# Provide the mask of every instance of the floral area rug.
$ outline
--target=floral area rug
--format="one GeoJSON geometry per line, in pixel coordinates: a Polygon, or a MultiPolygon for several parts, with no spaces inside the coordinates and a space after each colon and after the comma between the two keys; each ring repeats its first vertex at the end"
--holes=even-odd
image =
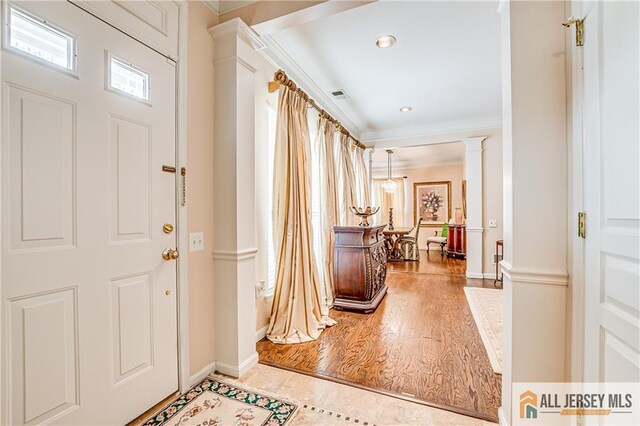
{"type": "Polygon", "coordinates": [[[143,426],[156,426],[163,425],[180,426],[184,425],[203,426],[231,425],[240,426],[281,426],[289,424],[297,410],[297,404],[261,395],[209,377],[188,391],[144,423],[143,426]]]}

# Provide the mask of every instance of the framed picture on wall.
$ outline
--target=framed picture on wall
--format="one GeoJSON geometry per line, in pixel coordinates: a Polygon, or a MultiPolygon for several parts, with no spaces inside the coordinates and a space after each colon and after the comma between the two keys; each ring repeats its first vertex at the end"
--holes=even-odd
{"type": "Polygon", "coordinates": [[[451,181],[441,181],[437,182],[418,182],[414,183],[414,221],[418,224],[418,219],[423,218],[421,226],[441,226],[449,221],[451,217],[451,181]]]}

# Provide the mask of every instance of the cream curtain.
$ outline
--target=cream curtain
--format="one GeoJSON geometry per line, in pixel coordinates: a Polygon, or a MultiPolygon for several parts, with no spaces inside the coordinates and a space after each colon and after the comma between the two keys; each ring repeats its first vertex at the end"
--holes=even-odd
{"type": "Polygon", "coordinates": [[[320,275],[322,283],[321,288],[321,293],[324,309],[328,310],[334,304],[333,281],[333,265],[334,237],[333,228],[338,222],[340,216],[336,167],[335,156],[335,144],[336,128],[334,124],[325,117],[320,117],[319,121],[315,147],[317,155],[319,172],[320,204],[322,208],[320,216],[322,259],[320,275]]]}
{"type": "Polygon", "coordinates": [[[326,326],[336,324],[323,311],[320,290],[320,286],[313,249],[310,203],[311,174],[310,163],[309,131],[307,121],[307,100],[298,92],[282,84],[279,96],[274,167],[273,231],[276,260],[276,277],[274,297],[267,336],[273,343],[299,343],[315,340],[326,326]]]}
{"type": "Polygon", "coordinates": [[[346,134],[340,133],[338,137],[337,158],[336,162],[337,166],[339,206],[338,207],[340,214],[338,224],[342,226],[353,226],[358,224],[356,216],[348,209],[352,206],[356,206],[357,202],[356,180],[354,170],[351,152],[350,143],[346,134]]]}
{"type": "Polygon", "coordinates": [[[392,178],[398,185],[396,193],[386,193],[380,184],[387,179],[377,179],[373,179],[373,202],[374,206],[381,206],[380,210],[374,217],[375,223],[382,224],[388,224],[389,208],[393,207],[393,217],[394,227],[402,227],[406,226],[404,218],[405,216],[405,193],[404,178],[392,178]]]}
{"type": "Polygon", "coordinates": [[[358,147],[352,140],[351,142],[352,158],[354,169],[357,203],[357,207],[367,208],[367,206],[371,206],[370,185],[368,170],[365,162],[364,155],[365,149],[358,147]]]}

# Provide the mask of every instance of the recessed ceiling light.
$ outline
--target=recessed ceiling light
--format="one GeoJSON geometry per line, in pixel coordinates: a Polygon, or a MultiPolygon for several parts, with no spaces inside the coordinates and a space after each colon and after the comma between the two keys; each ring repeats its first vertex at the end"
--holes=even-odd
{"type": "Polygon", "coordinates": [[[390,35],[384,35],[377,38],[375,43],[378,48],[386,48],[390,47],[396,43],[396,39],[394,36],[390,35]]]}
{"type": "Polygon", "coordinates": [[[413,108],[409,106],[405,106],[401,108],[400,107],[400,112],[408,112],[412,111],[413,108]]]}

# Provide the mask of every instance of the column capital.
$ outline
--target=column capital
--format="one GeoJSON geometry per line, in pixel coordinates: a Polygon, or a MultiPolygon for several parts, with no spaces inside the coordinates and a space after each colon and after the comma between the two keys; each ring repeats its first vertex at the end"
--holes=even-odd
{"type": "Polygon", "coordinates": [[[482,151],[482,142],[488,137],[484,136],[480,136],[482,137],[476,137],[466,138],[462,140],[466,147],[466,151],[482,151]]]}
{"type": "Polygon", "coordinates": [[[226,36],[232,35],[244,41],[249,46],[256,50],[260,50],[266,47],[265,43],[261,39],[257,33],[243,21],[239,18],[235,18],[214,26],[208,30],[212,38],[216,41],[226,36]]]}

